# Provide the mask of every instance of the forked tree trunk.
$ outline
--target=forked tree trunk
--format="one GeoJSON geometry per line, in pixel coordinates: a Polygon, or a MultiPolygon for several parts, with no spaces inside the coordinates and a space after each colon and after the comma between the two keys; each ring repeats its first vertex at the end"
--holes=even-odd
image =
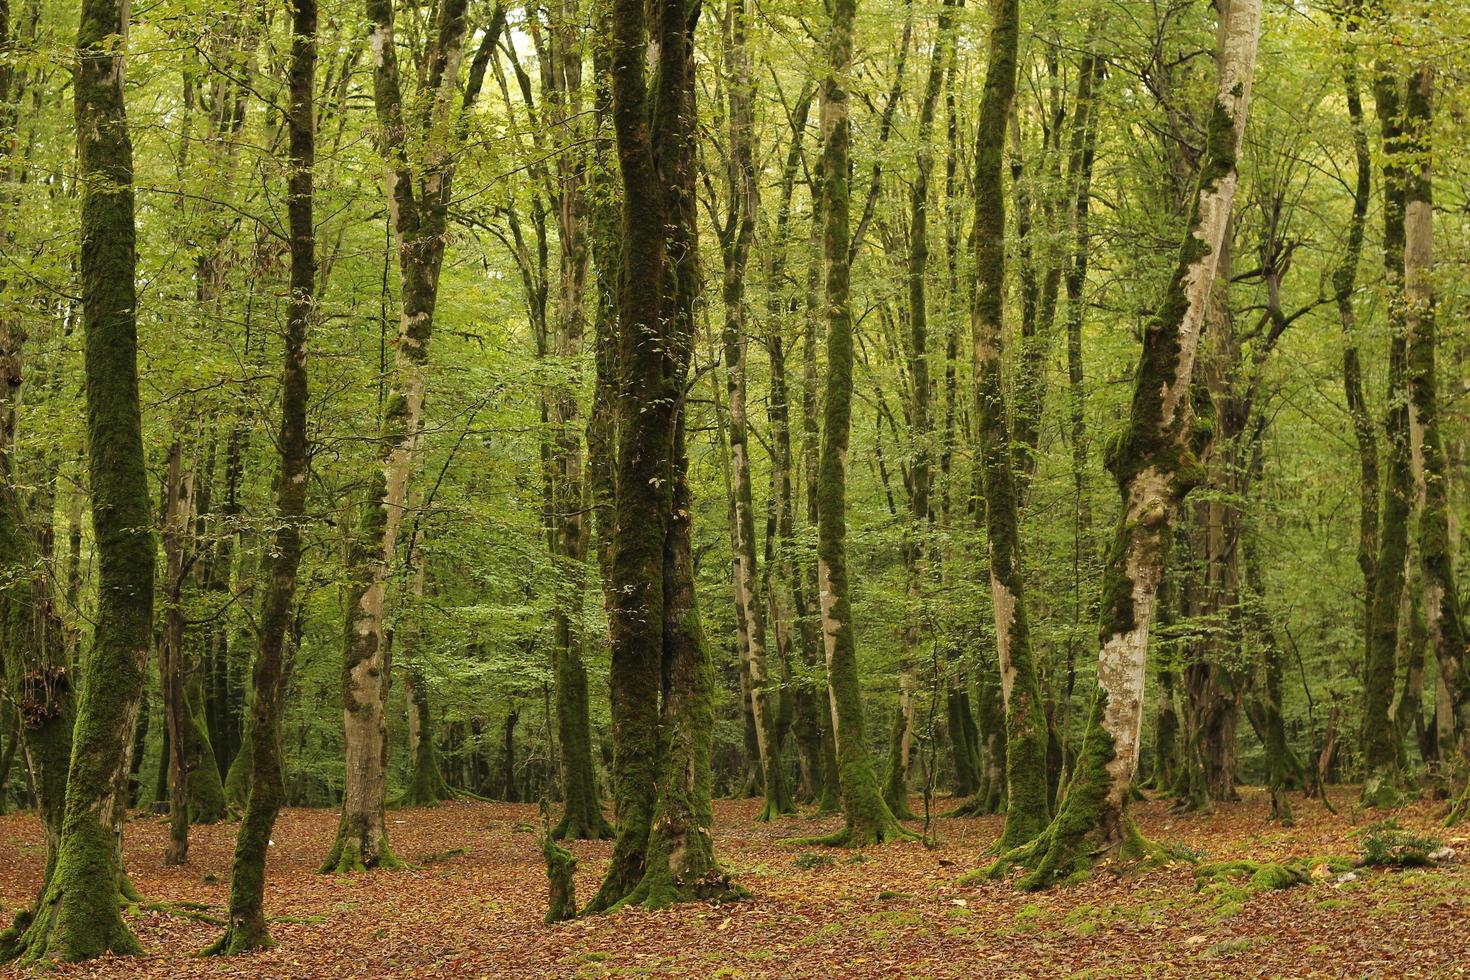
{"type": "Polygon", "coordinates": [[[993,872],[1019,862],[1033,869],[1021,886],[1035,889],[1088,872],[1099,856],[1139,856],[1146,848],[1126,812],[1139,754],[1147,642],[1174,521],[1180,501],[1201,477],[1189,400],[1194,359],[1229,219],[1237,180],[1236,170],[1255,63],[1261,7],[1260,0],[1231,0],[1221,24],[1218,84],[1188,230],[1160,310],[1146,327],[1127,428],[1109,452],[1108,463],[1122,497],[1122,511],[1105,567],[1100,623],[1099,688],[1072,782],[1053,822],[1041,836],[1004,856],[993,872]]]}
{"type": "Polygon", "coordinates": [[[425,83],[427,94],[421,114],[410,112],[401,91],[392,0],[366,0],[374,62],[374,97],[390,218],[398,259],[400,286],[400,319],[391,384],[379,425],[379,460],[356,528],[348,562],[348,610],[343,677],[344,726],[346,758],[342,813],[337,836],[322,866],[322,871],[348,871],[400,865],[389,846],[384,816],[388,749],[384,706],[390,675],[384,626],[385,593],[423,419],[426,374],[453,172],[452,140],[447,137],[466,31],[466,0],[450,0],[439,7],[425,83]],[[411,126],[428,138],[431,147],[421,167],[410,161],[406,129],[411,126]]]}

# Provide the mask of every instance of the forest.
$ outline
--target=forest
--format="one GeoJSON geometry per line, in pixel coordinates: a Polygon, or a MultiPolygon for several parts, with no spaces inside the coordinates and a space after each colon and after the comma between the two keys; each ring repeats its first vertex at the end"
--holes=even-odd
{"type": "Polygon", "coordinates": [[[0,0],[0,976],[213,977],[1455,976],[1470,956],[1470,358],[1470,1],[1456,0],[244,0],[0,0]]]}

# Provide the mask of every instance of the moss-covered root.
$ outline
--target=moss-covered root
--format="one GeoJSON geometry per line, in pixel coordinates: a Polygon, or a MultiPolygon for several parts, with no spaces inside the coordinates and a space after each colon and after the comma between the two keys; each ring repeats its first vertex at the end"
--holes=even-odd
{"type": "Polygon", "coordinates": [[[391,850],[385,832],[374,841],[369,840],[370,835],[344,816],[332,846],[318,873],[337,873],[341,874],[379,869],[390,870],[402,868],[404,864],[391,850]]]}
{"type": "Polygon", "coordinates": [[[1470,821],[1470,783],[1467,783],[1466,787],[1451,805],[1445,819],[1445,826],[1450,827],[1456,826],[1470,821]]]}
{"type": "Polygon", "coordinates": [[[1246,860],[1234,860],[1201,864],[1195,871],[1196,890],[1211,892],[1223,900],[1237,901],[1259,892],[1288,889],[1311,882],[1314,878],[1347,871],[1356,865],[1352,859],[1328,856],[1297,858],[1279,862],[1261,862],[1246,860]]]}
{"type": "MultiPolygon", "coordinates": [[[[57,962],[76,962],[107,954],[122,955],[142,955],[142,947],[126,926],[122,914],[124,897],[116,891],[83,886],[76,874],[67,872],[76,856],[64,852],[34,909],[18,913],[12,926],[0,935],[0,962],[14,961],[24,965],[36,965],[57,962]]],[[[115,855],[115,840],[99,844],[115,855]]]]}
{"type": "Polygon", "coordinates": [[[565,809],[559,822],[549,833],[554,840],[604,840],[611,839],[615,836],[613,828],[594,801],[591,806],[574,807],[569,804],[565,809]]]}
{"type": "Polygon", "coordinates": [[[545,863],[548,882],[549,896],[548,911],[544,922],[553,923],[572,919],[577,916],[574,878],[577,862],[576,856],[558,844],[544,829],[541,840],[542,857],[545,863]]]}
{"type": "Polygon", "coordinates": [[[1406,789],[1402,777],[1391,768],[1380,768],[1374,772],[1365,780],[1360,797],[1360,805],[1366,809],[1389,809],[1402,805],[1407,797],[1406,789]]]}

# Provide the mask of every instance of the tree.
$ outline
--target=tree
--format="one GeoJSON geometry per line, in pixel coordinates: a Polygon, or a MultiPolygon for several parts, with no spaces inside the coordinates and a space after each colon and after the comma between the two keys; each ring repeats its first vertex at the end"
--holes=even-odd
{"type": "Polygon", "coordinates": [[[314,309],[317,268],[314,224],[315,94],[318,8],[315,0],[293,0],[287,114],[288,141],[287,202],[290,249],[290,289],[282,363],[281,416],[279,439],[280,469],[276,487],[276,527],[266,561],[266,581],[252,682],[253,695],[249,728],[250,788],[234,851],[226,931],[206,952],[231,955],[272,945],[263,909],[266,864],[271,835],[284,795],[281,749],[281,711],[285,674],[285,652],[302,552],[302,537],[309,472],[307,346],[314,309]]]}
{"type": "Polygon", "coordinates": [[[126,5],[104,0],[83,0],[77,43],[78,65],[74,80],[82,243],[80,259],[92,515],[99,560],[97,621],[78,700],[61,835],[53,864],[26,931],[3,954],[26,962],[77,961],[109,953],[134,955],[142,950],[121,916],[120,895],[128,888],[121,860],[122,819],[127,798],[128,757],[152,641],[154,550],[143,448],[137,365],[136,270],[132,147],[127,124],[123,80],[126,5]]]}
{"type": "Polygon", "coordinates": [[[1127,428],[1109,448],[1107,463],[1117,483],[1123,506],[1104,570],[1097,693],[1073,778],[1050,826],[1032,842],[1007,852],[992,868],[992,874],[1019,863],[1032,869],[1020,882],[1023,889],[1041,888],[1089,871],[1099,857],[1141,857],[1148,848],[1126,813],[1138,757],[1148,636],[1175,516],[1181,500],[1201,477],[1198,454],[1206,434],[1191,425],[1189,396],[1195,355],[1231,210],[1237,179],[1236,170],[1255,65],[1261,8],[1258,0],[1232,0],[1222,14],[1218,85],[1206,145],[1184,242],[1161,307],[1145,328],[1143,348],[1135,375],[1127,428]]]}
{"type": "Polygon", "coordinates": [[[975,249],[977,282],[971,305],[976,406],[989,554],[989,571],[1005,717],[1007,810],[1000,846],[1009,849],[1032,840],[1045,828],[1049,815],[1046,776],[1047,728],[1032,648],[1023,589],[1016,476],[1011,448],[1011,426],[1001,374],[1002,315],[1005,286],[1006,211],[1003,190],[1003,167],[1007,124],[1014,96],[1020,7],[1016,0],[1003,0],[993,8],[989,61],[976,145],[974,223],[971,238],[975,249]]]}
{"type": "Polygon", "coordinates": [[[615,512],[608,587],[617,836],[609,869],[586,911],[603,911],[626,902],[658,907],[724,887],[710,832],[709,728],[713,722],[709,670],[693,589],[682,413],[692,347],[694,304],[698,289],[694,183],[695,128],[693,35],[700,8],[683,0],[660,0],[648,17],[641,0],[616,0],[611,9],[611,104],[622,186],[623,232],[617,315],[615,512]],[[647,56],[651,48],[659,57],[650,85],[647,56]]]}
{"type": "Polygon", "coordinates": [[[366,0],[374,59],[374,98],[390,216],[399,269],[400,319],[394,358],[393,389],[386,398],[379,424],[379,471],[373,474],[351,545],[343,683],[346,777],[339,831],[321,870],[349,871],[400,865],[388,844],[384,814],[388,749],[384,702],[389,680],[384,622],[385,594],[423,420],[425,381],[455,160],[449,138],[466,26],[466,0],[451,0],[438,8],[428,62],[423,109],[411,112],[403,97],[398,64],[394,0],[366,0]],[[415,165],[409,149],[409,131],[427,142],[423,164],[415,165]]]}
{"type": "Polygon", "coordinates": [[[849,595],[846,543],[846,502],[847,458],[850,439],[853,356],[852,316],[849,307],[851,249],[849,156],[850,116],[848,77],[851,71],[856,0],[834,0],[826,56],[826,73],[820,88],[823,249],[826,270],[827,370],[817,491],[819,521],[817,555],[818,579],[837,771],[846,826],[829,843],[859,846],[914,836],[900,825],[883,798],[867,745],[849,595]]]}

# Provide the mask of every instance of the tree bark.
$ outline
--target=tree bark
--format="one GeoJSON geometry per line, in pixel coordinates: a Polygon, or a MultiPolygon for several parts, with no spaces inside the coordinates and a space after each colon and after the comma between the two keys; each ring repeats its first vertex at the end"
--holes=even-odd
{"type": "Polygon", "coordinates": [[[1003,182],[1007,122],[1014,96],[1019,25],[1018,0],[1002,0],[995,5],[986,80],[976,141],[974,242],[977,279],[971,306],[976,406],[989,552],[989,572],[1005,718],[1007,810],[1000,846],[1007,849],[1029,842],[1045,829],[1049,816],[1046,776],[1047,727],[1030,637],[1024,594],[1019,529],[1019,505],[1008,408],[1001,375],[1002,320],[1005,290],[1005,240],[1006,212],[1003,182]]]}
{"type": "Polygon", "coordinates": [[[994,872],[1019,862],[1033,869],[1020,885],[1037,889],[1087,872],[1101,856],[1141,857],[1148,848],[1133,826],[1126,807],[1137,765],[1148,636],[1178,504],[1203,475],[1196,455],[1202,436],[1192,428],[1189,399],[1194,359],[1230,215],[1236,184],[1236,169],[1255,64],[1261,8],[1259,0],[1231,0],[1220,31],[1219,80],[1187,233],[1160,310],[1146,327],[1127,428],[1107,454],[1122,500],[1122,511],[1105,569],[1100,624],[1099,687],[1073,779],[1055,818],[1042,836],[1002,857],[994,872]]]}
{"type": "Polygon", "coordinates": [[[77,40],[78,65],[73,80],[78,139],[78,182],[82,185],[80,270],[83,304],[85,388],[93,522],[99,560],[94,642],[81,686],[68,776],[63,830],[55,862],[29,929],[5,955],[32,962],[84,960],[107,953],[134,954],[142,951],[122,918],[119,895],[126,882],[121,861],[121,823],[126,801],[129,746],[146,676],[152,637],[154,545],[142,439],[137,363],[136,302],[136,240],[131,146],[124,102],[124,55],[127,33],[126,4],[108,0],[83,0],[77,40]]]}
{"type": "Polygon", "coordinates": [[[1373,88],[1383,146],[1381,165],[1384,203],[1383,259],[1385,282],[1390,298],[1387,308],[1389,339],[1387,414],[1385,420],[1385,475],[1372,596],[1372,607],[1363,676],[1362,750],[1366,774],[1360,801],[1369,806],[1394,806],[1401,800],[1403,786],[1397,726],[1392,718],[1399,636],[1399,609],[1404,590],[1413,490],[1412,455],[1409,410],[1408,341],[1404,305],[1405,207],[1408,178],[1402,158],[1404,151],[1401,115],[1403,99],[1401,81],[1382,65],[1376,67],[1373,88]]]}
{"type": "Polygon", "coordinates": [[[337,835],[321,870],[349,871],[400,865],[389,846],[384,816],[387,761],[385,702],[390,676],[384,630],[385,594],[422,424],[428,358],[453,172],[453,143],[448,134],[466,32],[466,0],[450,0],[439,7],[425,83],[427,96],[421,115],[411,114],[405,106],[400,83],[392,0],[366,0],[374,62],[374,96],[392,232],[398,255],[400,316],[391,385],[379,425],[379,466],[371,481],[348,557],[348,606],[343,681],[346,764],[342,815],[337,835]],[[410,163],[406,129],[413,124],[433,146],[421,168],[410,163]]]}
{"type": "Polygon", "coordinates": [[[263,908],[267,856],[272,830],[284,797],[281,751],[281,710],[286,673],[284,653],[291,624],[301,552],[309,463],[307,408],[309,388],[307,365],[309,332],[315,312],[316,253],[314,232],[315,96],[318,14],[316,0],[291,0],[292,41],[288,83],[287,121],[289,154],[286,200],[290,238],[290,282],[282,370],[281,419],[279,436],[280,470],[276,488],[276,525],[265,558],[266,581],[253,671],[248,753],[251,771],[249,792],[234,851],[225,933],[205,952],[232,955],[272,945],[263,908]]]}
{"type": "Polygon", "coordinates": [[[846,480],[851,421],[853,354],[853,323],[849,306],[850,270],[849,78],[851,71],[856,0],[833,0],[826,69],[821,91],[823,250],[826,274],[827,370],[821,448],[817,479],[818,509],[818,581],[837,767],[846,827],[830,841],[857,846],[912,837],[896,820],[881,792],[867,744],[849,592],[846,547],[846,480]]]}

